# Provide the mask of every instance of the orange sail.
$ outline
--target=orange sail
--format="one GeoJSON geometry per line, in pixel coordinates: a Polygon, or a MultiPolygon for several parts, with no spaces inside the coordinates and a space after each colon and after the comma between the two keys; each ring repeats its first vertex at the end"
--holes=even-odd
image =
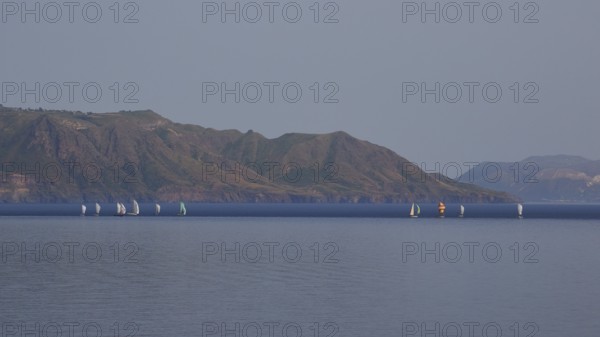
{"type": "Polygon", "coordinates": [[[439,202],[438,205],[438,210],[439,216],[443,216],[445,215],[445,211],[446,207],[444,203],[443,202],[439,202]]]}

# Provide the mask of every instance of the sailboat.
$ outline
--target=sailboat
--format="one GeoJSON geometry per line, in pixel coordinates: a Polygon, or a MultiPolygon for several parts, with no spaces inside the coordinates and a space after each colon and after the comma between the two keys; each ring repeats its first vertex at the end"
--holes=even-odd
{"type": "Polygon", "coordinates": [[[417,218],[420,214],[420,208],[418,204],[412,203],[411,209],[409,214],[411,218],[417,218]],[[416,214],[415,211],[415,205],[416,207],[416,214]]]}
{"type": "Polygon", "coordinates": [[[116,212],[115,216],[124,216],[126,214],[126,210],[125,206],[121,203],[117,202],[117,214],[116,212]]]}
{"type": "Polygon", "coordinates": [[[517,206],[518,218],[523,218],[523,205],[519,203],[517,206]]]}
{"type": "Polygon", "coordinates": [[[87,209],[85,205],[83,203],[81,206],[81,216],[85,216],[86,210],[87,209]]]}
{"type": "Polygon", "coordinates": [[[465,209],[463,205],[460,205],[459,217],[461,218],[464,217],[464,213],[465,209]]]}
{"type": "Polygon", "coordinates": [[[445,211],[446,207],[444,203],[440,201],[438,204],[438,214],[440,218],[444,218],[445,216],[445,211]]]}
{"type": "Polygon", "coordinates": [[[97,204],[96,202],[95,207],[95,216],[99,216],[100,214],[101,207],[98,202],[97,204]]]}
{"type": "Polygon", "coordinates": [[[180,202],[180,206],[179,213],[176,215],[181,216],[185,216],[187,212],[185,206],[183,202],[180,202]]]}
{"type": "Polygon", "coordinates": [[[140,211],[139,210],[139,205],[136,200],[133,200],[132,211],[133,212],[127,213],[127,215],[131,215],[135,216],[139,215],[140,211]]]}
{"type": "Polygon", "coordinates": [[[154,213],[157,217],[160,213],[160,210],[161,208],[159,204],[157,202],[155,205],[155,213],[154,213]]]}

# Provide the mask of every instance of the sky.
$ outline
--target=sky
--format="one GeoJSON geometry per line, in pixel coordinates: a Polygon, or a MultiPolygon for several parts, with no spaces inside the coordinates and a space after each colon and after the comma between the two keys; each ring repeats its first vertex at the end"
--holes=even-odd
{"type": "Polygon", "coordinates": [[[546,0],[542,1],[477,2],[427,1],[408,2],[384,0],[305,1],[229,1],[225,3],[181,0],[171,1],[146,0],[142,1],[78,2],[28,1],[25,9],[20,1],[1,1],[0,38],[2,49],[0,60],[1,103],[5,106],[100,112],[151,109],[175,122],[196,124],[217,129],[255,130],[272,139],[289,132],[325,133],[343,130],[356,137],[383,146],[416,163],[436,163],[496,161],[517,161],[532,155],[572,154],[599,160],[600,88],[599,2],[546,0]]]}

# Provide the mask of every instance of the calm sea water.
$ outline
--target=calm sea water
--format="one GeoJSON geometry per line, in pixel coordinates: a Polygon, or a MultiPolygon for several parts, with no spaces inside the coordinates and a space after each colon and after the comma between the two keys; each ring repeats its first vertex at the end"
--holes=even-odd
{"type": "MultiPolygon", "coordinates": [[[[336,217],[408,217],[411,204],[287,204],[283,203],[275,204],[243,204],[221,203],[191,203],[186,205],[187,211],[187,216],[211,216],[220,217],[224,216],[247,217],[336,217]]],[[[530,218],[594,219],[600,219],[600,204],[525,204],[523,213],[525,217],[530,218]]],[[[81,204],[0,204],[0,216],[79,216],[81,212],[81,204]]],[[[465,218],[513,218],[517,216],[517,204],[465,204],[465,218]]],[[[420,217],[431,218],[437,217],[437,204],[421,204],[421,213],[420,217]]],[[[161,211],[160,216],[175,216],[179,211],[179,203],[175,204],[161,204],[161,211]]],[[[140,216],[154,216],[154,203],[140,203],[140,216]]],[[[100,216],[113,216],[116,212],[116,204],[110,204],[102,203],[100,216]]],[[[459,204],[447,204],[446,217],[450,218],[459,216],[459,204]]],[[[95,203],[87,203],[86,215],[94,215],[95,203]]],[[[132,205],[126,205],[129,212],[132,205]]]]}
{"type": "Polygon", "coordinates": [[[1,336],[70,336],[137,336],[344,336],[444,336],[493,336],[596,337],[600,328],[600,221],[565,219],[380,218],[182,217],[53,217],[0,216],[0,308],[1,336]]]}

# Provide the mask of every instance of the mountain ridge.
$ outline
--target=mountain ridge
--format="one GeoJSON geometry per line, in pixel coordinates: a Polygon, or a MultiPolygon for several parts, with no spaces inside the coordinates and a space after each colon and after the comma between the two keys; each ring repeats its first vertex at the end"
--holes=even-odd
{"type": "MultiPolygon", "coordinates": [[[[467,172],[456,180],[460,181],[467,181],[482,187],[506,192],[517,196],[525,201],[534,202],[582,202],[591,203],[600,202],[600,160],[591,160],[580,156],[564,155],[551,155],[547,156],[532,156],[517,162],[502,162],[493,164],[500,168],[501,172],[507,172],[497,181],[484,178],[480,169],[474,168],[467,172]]],[[[491,162],[484,162],[479,165],[484,166],[491,162]]]]}
{"type": "Polygon", "coordinates": [[[245,133],[237,130],[217,130],[196,125],[175,123],[151,110],[96,113],[48,110],[36,110],[0,107],[0,156],[2,160],[0,202],[64,202],[95,201],[110,202],[135,198],[140,201],[255,202],[337,202],[348,203],[371,202],[438,202],[515,202],[516,198],[506,193],[497,192],[424,173],[412,163],[387,148],[356,138],[342,131],[325,134],[286,133],[272,140],[251,130],[245,133]],[[59,171],[61,175],[59,179],[51,174],[59,171]],[[94,172],[100,172],[98,179],[94,172]]]}

